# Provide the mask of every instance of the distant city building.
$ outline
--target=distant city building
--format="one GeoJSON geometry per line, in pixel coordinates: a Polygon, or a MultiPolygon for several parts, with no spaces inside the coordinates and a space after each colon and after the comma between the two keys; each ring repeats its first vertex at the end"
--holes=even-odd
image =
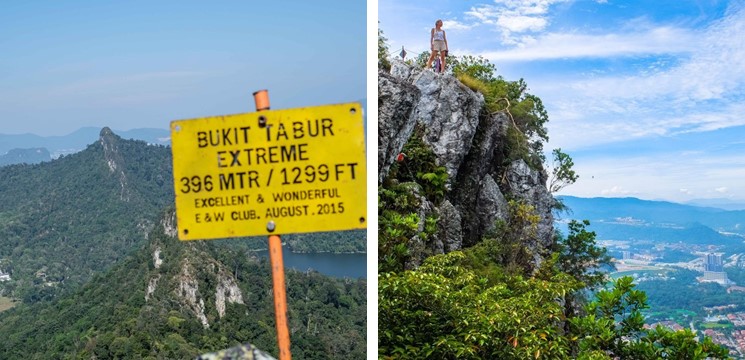
{"type": "Polygon", "coordinates": [[[722,272],[723,270],[722,254],[712,253],[708,253],[704,258],[704,270],[714,272],[722,272]]]}
{"type": "Polygon", "coordinates": [[[654,261],[657,257],[653,255],[645,254],[633,254],[632,257],[632,259],[636,260],[645,261],[654,261]]]}
{"type": "Polygon", "coordinates": [[[622,251],[622,258],[623,260],[627,260],[632,259],[632,255],[630,251],[622,251]]]}
{"type": "Polygon", "coordinates": [[[698,279],[702,282],[715,282],[721,285],[730,285],[731,283],[727,276],[725,272],[708,271],[704,271],[704,276],[698,279]]]}

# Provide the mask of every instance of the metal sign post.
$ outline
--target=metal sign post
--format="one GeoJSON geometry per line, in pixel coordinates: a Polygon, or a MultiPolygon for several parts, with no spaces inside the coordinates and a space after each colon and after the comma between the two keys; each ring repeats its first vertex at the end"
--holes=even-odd
{"type": "MultiPolygon", "coordinates": [[[[268,235],[268,247],[272,272],[273,292],[276,326],[280,360],[291,360],[290,341],[287,320],[286,290],[281,240],[280,235],[268,235]]],[[[270,108],[267,90],[260,90],[253,93],[257,111],[269,110],[270,108]]],[[[275,225],[273,221],[267,222],[267,231],[271,232],[275,230],[275,225]]]]}

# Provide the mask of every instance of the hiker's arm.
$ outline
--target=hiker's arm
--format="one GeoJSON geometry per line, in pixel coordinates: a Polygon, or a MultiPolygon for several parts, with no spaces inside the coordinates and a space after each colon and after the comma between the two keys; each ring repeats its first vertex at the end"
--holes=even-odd
{"type": "Polygon", "coordinates": [[[431,30],[430,44],[431,46],[431,51],[434,51],[434,33],[435,29],[433,27],[431,30]]]}
{"type": "Polygon", "coordinates": [[[449,50],[448,44],[445,31],[443,29],[443,36],[444,42],[446,46],[445,45],[445,50],[449,50]]]}

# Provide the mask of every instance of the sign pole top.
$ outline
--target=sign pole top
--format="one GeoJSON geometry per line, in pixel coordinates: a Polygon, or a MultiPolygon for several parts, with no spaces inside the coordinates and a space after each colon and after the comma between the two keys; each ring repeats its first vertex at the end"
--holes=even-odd
{"type": "Polygon", "coordinates": [[[270,104],[268,94],[268,90],[264,89],[254,92],[253,94],[255,101],[255,106],[257,111],[262,111],[271,109],[270,108],[270,104]]]}

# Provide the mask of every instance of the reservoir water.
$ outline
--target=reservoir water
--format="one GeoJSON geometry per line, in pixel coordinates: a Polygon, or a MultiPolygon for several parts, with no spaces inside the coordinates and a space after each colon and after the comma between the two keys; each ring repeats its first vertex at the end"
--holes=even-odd
{"type": "MultiPolygon", "coordinates": [[[[295,269],[299,271],[306,271],[310,269],[314,270],[326,275],[341,278],[345,277],[352,278],[366,278],[366,261],[367,255],[363,253],[347,254],[323,253],[293,253],[289,251],[283,251],[283,260],[285,267],[295,269]]],[[[254,252],[259,256],[264,257],[268,257],[268,250],[254,252]]]]}

